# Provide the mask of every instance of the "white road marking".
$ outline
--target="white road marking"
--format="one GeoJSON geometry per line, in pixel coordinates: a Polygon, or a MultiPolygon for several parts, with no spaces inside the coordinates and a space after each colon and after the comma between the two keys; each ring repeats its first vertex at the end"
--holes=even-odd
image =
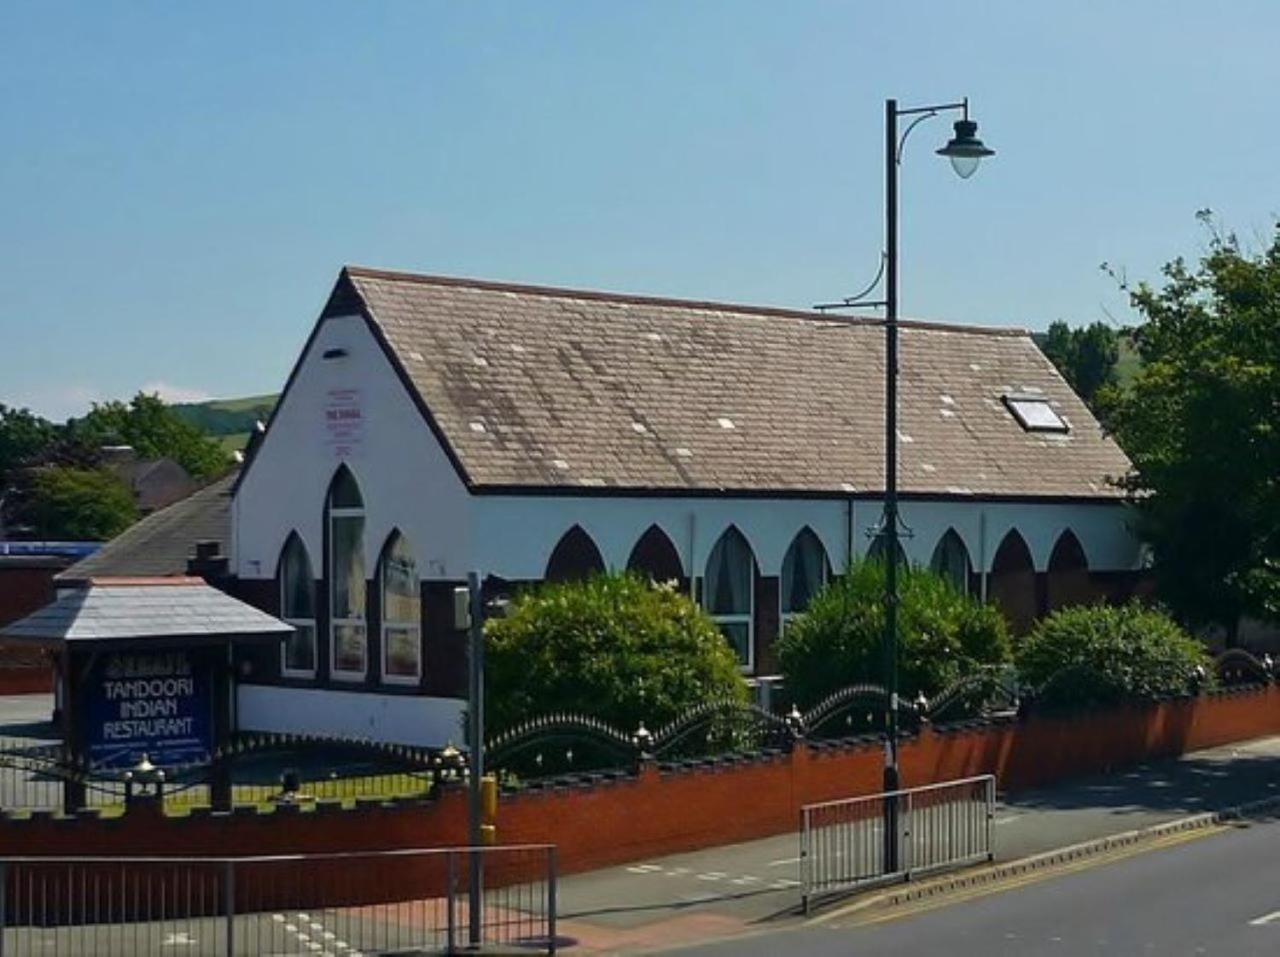
{"type": "Polygon", "coordinates": [[[687,867],[670,868],[667,873],[672,876],[681,876],[690,873],[691,869],[687,867]]]}
{"type": "Polygon", "coordinates": [[[191,946],[196,945],[197,941],[186,932],[176,932],[167,934],[160,946],[164,947],[191,946]]]}
{"type": "Polygon", "coordinates": [[[698,879],[709,881],[718,881],[728,876],[725,872],[706,872],[697,875],[698,879]]]}
{"type": "Polygon", "coordinates": [[[1280,910],[1278,910],[1248,921],[1249,925],[1254,926],[1263,926],[1280,921],[1280,910]]]}
{"type": "Polygon", "coordinates": [[[798,857],[793,857],[772,861],[767,864],[768,867],[780,866],[799,863],[802,858],[798,857]]]}
{"type": "Polygon", "coordinates": [[[631,866],[626,869],[632,873],[649,873],[661,871],[664,869],[659,865],[649,864],[643,865],[631,866]]]}
{"type": "Polygon", "coordinates": [[[271,915],[273,920],[277,922],[284,922],[285,918],[283,914],[276,913],[271,915]]]}

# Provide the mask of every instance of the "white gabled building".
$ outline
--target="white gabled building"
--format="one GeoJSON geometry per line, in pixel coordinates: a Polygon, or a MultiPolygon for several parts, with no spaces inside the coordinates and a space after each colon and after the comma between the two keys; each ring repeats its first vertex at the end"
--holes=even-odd
{"type": "MultiPolygon", "coordinates": [[[[266,433],[241,475],[233,499],[232,569],[238,594],[299,626],[280,656],[260,655],[241,669],[240,727],[353,734],[426,745],[458,738],[465,673],[464,637],[452,629],[452,590],[472,570],[510,582],[577,576],[593,568],[634,567],[683,582],[720,623],[749,673],[770,673],[774,638],[826,575],[872,547],[882,494],[883,328],[879,321],[835,319],[815,313],[533,287],[351,268],[345,269],[294,368],[266,433]]],[[[1139,548],[1114,479],[1128,472],[1129,463],[1025,332],[904,322],[901,336],[900,479],[907,559],[942,569],[961,585],[998,601],[1018,628],[1060,603],[1129,595],[1138,584],[1139,548]]]]}

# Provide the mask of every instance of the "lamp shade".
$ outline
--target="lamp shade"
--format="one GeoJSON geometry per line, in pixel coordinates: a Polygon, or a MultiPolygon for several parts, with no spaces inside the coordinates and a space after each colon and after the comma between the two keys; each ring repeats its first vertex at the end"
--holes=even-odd
{"type": "Polygon", "coordinates": [[[949,158],[956,173],[962,178],[967,178],[974,173],[982,159],[994,155],[995,151],[987,147],[976,135],[977,123],[966,118],[954,122],[954,136],[945,146],[937,150],[937,154],[949,158]]]}

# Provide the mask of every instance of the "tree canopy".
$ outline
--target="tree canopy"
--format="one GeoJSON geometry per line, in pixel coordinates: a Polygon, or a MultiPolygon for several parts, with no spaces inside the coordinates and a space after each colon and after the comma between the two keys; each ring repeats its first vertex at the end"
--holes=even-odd
{"type": "Polygon", "coordinates": [[[232,461],[219,444],[182,418],[156,396],[139,393],[129,403],[111,402],[95,405],[84,417],[59,425],[28,411],[0,405],[0,527],[7,534],[57,539],[100,540],[112,537],[137,518],[131,491],[119,478],[100,468],[103,445],[131,445],[142,459],[173,458],[198,480],[216,477],[230,467],[232,461]]]}
{"type": "Polygon", "coordinates": [[[1234,237],[1214,234],[1207,251],[1194,268],[1179,258],[1165,267],[1162,287],[1141,284],[1129,290],[1132,304],[1146,320],[1133,333],[1143,364],[1132,384],[1109,403],[1108,421],[1136,468],[1126,482],[1139,513],[1138,531],[1152,547],[1157,587],[1162,598],[1181,619],[1193,625],[1219,624],[1233,637],[1241,615],[1280,620],[1280,230],[1267,249],[1253,254],[1243,249],[1234,237]]]}
{"type": "Polygon", "coordinates": [[[30,499],[26,512],[31,532],[38,540],[105,541],[119,534],[138,518],[132,490],[118,477],[104,470],[53,466],[35,470],[32,477],[30,499]]]}
{"type": "Polygon", "coordinates": [[[231,463],[227,453],[201,430],[178,415],[157,396],[139,393],[128,403],[113,401],[94,405],[89,413],[82,418],[70,421],[66,429],[80,442],[96,447],[115,444],[131,445],[141,459],[173,458],[195,478],[212,478],[226,471],[231,463]]]}
{"type": "Polygon", "coordinates": [[[1120,356],[1120,332],[1101,322],[1073,329],[1062,321],[1055,321],[1050,326],[1041,343],[1042,350],[1085,402],[1092,407],[1096,406],[1101,390],[1117,383],[1117,366],[1120,356]]]}

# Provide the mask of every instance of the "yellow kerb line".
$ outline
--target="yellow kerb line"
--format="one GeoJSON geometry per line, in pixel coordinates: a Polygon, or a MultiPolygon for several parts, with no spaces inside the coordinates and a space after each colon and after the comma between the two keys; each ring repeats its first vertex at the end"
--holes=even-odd
{"type": "MultiPolygon", "coordinates": [[[[865,926],[898,920],[967,901],[1013,890],[1048,880],[1207,837],[1230,829],[1230,825],[1214,825],[1207,827],[1166,835],[1128,847],[1119,848],[1055,866],[1051,865],[1026,874],[993,880],[991,883],[957,890],[951,893],[941,892],[938,897],[899,905],[887,912],[854,919],[849,926],[865,926]]],[[[810,923],[825,923],[839,919],[864,907],[863,902],[856,902],[841,909],[814,919],[810,923]]]]}

